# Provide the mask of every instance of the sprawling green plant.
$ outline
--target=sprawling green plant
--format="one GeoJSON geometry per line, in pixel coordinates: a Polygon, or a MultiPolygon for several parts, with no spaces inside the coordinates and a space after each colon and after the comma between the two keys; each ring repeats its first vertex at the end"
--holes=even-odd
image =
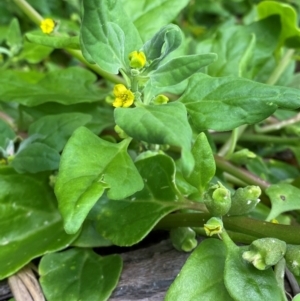
{"type": "Polygon", "coordinates": [[[195,1],[190,4],[188,0],[142,1],[93,0],[69,1],[62,11],[60,0],[39,5],[29,0],[46,16],[42,17],[24,0],[14,0],[3,12],[11,17],[0,26],[1,55],[0,80],[0,280],[12,276],[33,259],[42,256],[38,270],[42,289],[48,301],[71,300],[107,300],[117,284],[122,268],[121,256],[113,255],[102,257],[93,252],[91,248],[114,245],[131,246],[141,241],[154,229],[168,229],[175,249],[192,253],[168,291],[164,300],[248,300],[287,300],[284,290],[283,277],[285,269],[289,269],[300,282],[300,171],[300,142],[299,137],[300,75],[294,72],[300,46],[299,1],[288,4],[277,1],[195,1]],[[214,236],[198,244],[196,235],[214,236]],[[295,162],[285,162],[283,153],[291,155],[295,162]],[[73,12],[69,20],[61,11],[73,12]],[[29,21],[36,23],[40,28],[32,28],[29,21]]]}

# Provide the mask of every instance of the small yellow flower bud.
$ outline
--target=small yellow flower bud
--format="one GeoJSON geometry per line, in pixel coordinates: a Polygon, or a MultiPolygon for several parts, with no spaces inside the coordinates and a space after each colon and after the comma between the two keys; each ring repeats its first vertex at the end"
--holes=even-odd
{"type": "Polygon", "coordinates": [[[115,95],[115,99],[113,103],[111,104],[115,107],[129,107],[133,104],[134,100],[134,94],[122,84],[118,84],[114,86],[113,94],[115,95]]]}
{"type": "Polygon", "coordinates": [[[54,31],[55,25],[56,25],[54,20],[49,18],[47,18],[43,20],[42,21],[40,25],[40,27],[43,33],[48,34],[52,33],[54,31]]]}
{"type": "Polygon", "coordinates": [[[139,51],[134,51],[129,54],[130,67],[133,68],[143,68],[145,66],[146,62],[146,57],[144,53],[145,52],[139,51]]]}
{"type": "Polygon", "coordinates": [[[205,225],[204,223],[204,229],[206,233],[207,236],[211,236],[215,234],[219,234],[223,232],[223,223],[221,219],[216,217],[213,217],[209,219],[205,225]]]}
{"type": "Polygon", "coordinates": [[[166,104],[169,100],[169,98],[164,95],[160,94],[161,95],[157,95],[154,100],[153,103],[156,105],[166,104]]]}

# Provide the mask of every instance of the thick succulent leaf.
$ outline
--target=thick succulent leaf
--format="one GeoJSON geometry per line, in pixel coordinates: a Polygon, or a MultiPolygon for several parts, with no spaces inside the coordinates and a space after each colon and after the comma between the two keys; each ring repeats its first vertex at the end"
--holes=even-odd
{"type": "Polygon", "coordinates": [[[183,37],[180,28],[176,25],[172,24],[168,24],[162,28],[148,41],[144,44],[141,50],[145,53],[148,62],[151,62],[151,66],[147,67],[147,71],[155,69],[164,58],[170,53],[179,47],[182,42],[183,37]]]}
{"type": "Polygon", "coordinates": [[[57,202],[52,189],[49,185],[48,174],[40,174],[35,176],[18,174],[10,168],[0,168],[0,218],[1,222],[0,233],[0,244],[1,248],[0,257],[0,263],[1,267],[0,274],[0,279],[5,278],[14,273],[33,259],[44,254],[66,248],[77,236],[66,234],[63,228],[63,222],[60,214],[57,208],[57,202]]]}
{"type": "Polygon", "coordinates": [[[145,41],[149,39],[164,26],[172,22],[175,18],[189,2],[189,0],[147,0],[131,1],[123,0],[122,2],[127,13],[131,18],[139,32],[143,40],[145,41]]]}
{"type": "Polygon", "coordinates": [[[44,293],[48,301],[76,301],[80,300],[99,301],[106,301],[116,286],[122,269],[122,258],[118,255],[113,255],[102,257],[96,254],[92,250],[84,249],[71,249],[60,253],[48,254],[43,257],[39,265],[40,282],[44,293]]]}
{"type": "Polygon", "coordinates": [[[65,48],[80,49],[79,38],[78,36],[71,36],[73,37],[65,36],[52,36],[46,35],[42,33],[27,33],[25,36],[26,38],[29,42],[37,44],[54,48],[65,48]]]}
{"type": "Polygon", "coordinates": [[[291,5],[274,1],[263,1],[258,4],[257,9],[258,14],[261,19],[265,18],[271,15],[280,15],[280,22],[282,26],[279,39],[278,47],[282,47],[285,42],[292,43],[293,47],[300,48],[300,29],[298,26],[298,19],[296,11],[291,5]]]}
{"type": "Polygon", "coordinates": [[[36,134],[44,135],[42,136],[44,137],[38,140],[41,141],[45,144],[54,149],[60,152],[63,148],[69,138],[74,131],[76,129],[80,126],[82,126],[89,122],[93,118],[87,114],[77,113],[73,113],[66,113],[54,115],[47,115],[39,119],[30,125],[28,132],[29,136],[36,134]]]}
{"type": "Polygon", "coordinates": [[[54,149],[43,143],[37,142],[33,142],[35,143],[31,143],[25,147],[19,152],[17,154],[11,162],[11,166],[19,173],[36,173],[44,171],[54,170],[58,170],[60,160],[60,156],[58,152],[54,149]]]}
{"type": "Polygon", "coordinates": [[[131,52],[140,48],[142,43],[138,32],[131,20],[125,13],[120,1],[112,0],[100,1],[102,0],[85,0],[83,3],[84,10],[81,31],[80,41],[83,54],[88,61],[92,63],[96,63],[104,70],[111,73],[117,74],[120,68],[127,69],[128,61],[128,54],[131,52]]]}
{"type": "Polygon", "coordinates": [[[196,187],[200,195],[202,195],[204,191],[208,188],[208,185],[214,176],[216,171],[216,167],[214,158],[212,150],[210,145],[205,134],[201,132],[197,137],[192,148],[192,153],[194,157],[195,161],[195,166],[192,172],[186,179],[189,183],[196,187]]]}
{"type": "Polygon", "coordinates": [[[57,70],[50,72],[39,80],[32,80],[32,78],[25,73],[17,71],[9,70],[0,71],[0,88],[1,100],[7,102],[16,102],[28,106],[34,106],[48,102],[56,102],[62,104],[68,105],[85,102],[93,102],[98,101],[101,96],[101,90],[97,89],[93,84],[97,77],[92,73],[82,68],[76,67],[71,67],[63,70],[57,70]]]}
{"type": "Polygon", "coordinates": [[[182,151],[184,170],[188,175],[194,167],[194,160],[190,150],[191,148],[192,132],[191,128],[187,119],[187,114],[184,106],[180,102],[175,102],[164,105],[157,106],[155,105],[140,106],[132,109],[122,108],[117,108],[115,111],[115,118],[116,122],[129,136],[139,140],[157,144],[167,144],[181,147],[182,151]]]}
{"type": "Polygon", "coordinates": [[[87,215],[96,202],[102,195],[107,188],[108,190],[108,196],[113,199],[121,199],[129,196],[143,188],[143,182],[130,157],[127,152],[127,146],[131,140],[124,140],[118,144],[113,143],[103,140],[84,127],[79,127],[73,134],[65,146],[61,159],[58,176],[55,187],[55,191],[59,204],[59,208],[62,214],[65,224],[65,230],[69,233],[74,233],[78,231],[87,215]]]}
{"type": "Polygon", "coordinates": [[[282,213],[294,210],[300,210],[300,203],[299,201],[300,189],[287,183],[280,183],[278,184],[274,184],[268,187],[265,192],[269,197],[272,205],[271,210],[267,218],[268,221],[272,220],[282,213]]]}
{"type": "Polygon", "coordinates": [[[224,280],[223,278],[226,254],[226,248],[222,241],[215,239],[207,239],[200,244],[193,252],[190,256],[166,294],[165,301],[179,301],[183,300],[188,301],[216,300],[221,301],[231,301],[233,300],[228,293],[224,284],[224,280]]]}
{"type": "Polygon", "coordinates": [[[171,212],[185,207],[185,203],[179,201],[180,196],[174,184],[174,179],[175,167],[174,163],[170,157],[163,155],[158,155],[137,161],[136,165],[144,181],[145,185],[143,190],[135,194],[128,199],[117,201],[110,200],[104,196],[97,202],[97,207],[95,210],[96,227],[100,234],[117,245],[124,246],[130,246],[142,240],[153,228],[159,220],[171,212]]]}
{"type": "Polygon", "coordinates": [[[274,275],[273,269],[261,270],[256,269],[253,265],[242,258],[243,251],[245,251],[245,248],[239,248],[231,242],[230,247],[227,243],[227,253],[226,257],[224,279],[226,288],[233,299],[237,301],[244,300],[254,301],[261,300],[266,300],[283,301],[282,297],[282,293],[274,275]]]}
{"type": "Polygon", "coordinates": [[[299,90],[291,88],[276,86],[271,86],[259,83],[242,78],[232,77],[215,78],[199,73],[190,78],[188,86],[184,93],[179,100],[184,103],[191,118],[194,125],[200,130],[212,129],[222,131],[230,130],[244,124],[254,124],[264,119],[272,114],[278,107],[292,110],[300,107],[300,95],[299,90]]]}

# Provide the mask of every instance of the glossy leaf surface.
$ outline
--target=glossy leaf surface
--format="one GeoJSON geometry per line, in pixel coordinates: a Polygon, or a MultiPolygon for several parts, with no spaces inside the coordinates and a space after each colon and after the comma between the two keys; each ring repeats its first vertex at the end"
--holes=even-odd
{"type": "Polygon", "coordinates": [[[57,150],[57,151],[61,151],[75,129],[88,123],[92,118],[89,114],[75,113],[64,113],[62,114],[52,115],[48,115],[41,118],[31,124],[28,131],[29,135],[38,134],[43,135],[43,138],[38,139],[50,147],[57,150]]]}
{"type": "Polygon", "coordinates": [[[71,301],[85,300],[96,301],[104,301],[108,299],[113,290],[116,286],[122,269],[122,258],[118,255],[113,255],[102,257],[96,254],[92,250],[84,249],[71,249],[66,251],[59,253],[45,255],[42,259],[39,265],[40,282],[46,297],[48,301],[62,301],[66,300],[71,301]]]}
{"type": "Polygon", "coordinates": [[[289,109],[295,109],[300,107],[300,95],[299,90],[290,88],[266,85],[241,78],[231,77],[215,78],[202,74],[197,74],[190,79],[188,87],[179,100],[185,104],[188,112],[191,116],[194,125],[200,130],[212,129],[222,131],[230,130],[244,124],[252,124],[260,121],[271,115],[279,107],[289,109]]]}
{"type": "Polygon", "coordinates": [[[186,173],[191,172],[194,164],[194,160],[190,152],[191,147],[192,131],[188,122],[185,107],[178,102],[168,104],[159,106],[151,105],[137,107],[132,109],[118,108],[115,111],[115,118],[116,122],[130,137],[150,143],[163,144],[167,144],[181,147],[184,165],[184,169],[186,173]]]}
{"type": "Polygon", "coordinates": [[[128,54],[131,52],[140,48],[142,43],[137,30],[130,19],[125,13],[120,1],[110,0],[105,1],[95,0],[87,0],[83,2],[84,10],[81,31],[81,45],[83,54],[88,61],[92,63],[96,63],[104,70],[111,73],[117,74],[120,68],[124,68],[125,70],[128,63],[128,54]]]}
{"type": "Polygon", "coordinates": [[[0,86],[1,100],[7,102],[16,102],[28,106],[35,106],[47,102],[55,102],[68,105],[84,102],[94,102],[98,100],[101,94],[97,93],[97,88],[91,84],[97,79],[94,74],[81,68],[75,67],[66,69],[53,71],[48,73],[40,80],[32,82],[33,78],[26,77],[26,73],[10,70],[0,71],[0,86]]]}
{"type": "Polygon", "coordinates": [[[1,221],[0,234],[0,247],[1,245],[0,260],[1,267],[0,276],[0,280],[14,273],[34,258],[49,252],[57,251],[66,247],[74,240],[76,236],[66,234],[63,228],[63,224],[61,216],[57,208],[56,200],[52,190],[48,183],[49,180],[47,174],[40,174],[36,176],[24,175],[18,174],[9,168],[0,168],[0,217],[1,221]]]}
{"type": "Polygon", "coordinates": [[[143,188],[143,182],[130,157],[127,153],[127,147],[130,141],[126,140],[116,144],[103,140],[95,135],[84,127],[79,127],[73,134],[67,143],[62,154],[58,177],[56,182],[55,191],[59,204],[59,208],[63,216],[67,233],[73,233],[77,232],[90,210],[107,188],[108,190],[108,197],[115,199],[121,199],[130,195],[143,188]]]}
{"type": "Polygon", "coordinates": [[[129,246],[138,242],[148,234],[159,220],[171,212],[185,207],[184,203],[179,201],[179,197],[178,192],[174,184],[174,179],[175,167],[173,162],[169,157],[162,155],[158,155],[138,161],[136,165],[145,183],[144,189],[126,200],[114,201],[104,197],[99,200],[97,204],[97,213],[96,218],[97,230],[106,238],[110,240],[114,243],[121,246],[129,246]],[[118,223],[113,222],[118,219],[118,223]]]}
{"type": "Polygon", "coordinates": [[[215,239],[207,239],[200,243],[200,245],[195,249],[186,262],[178,275],[166,294],[165,301],[179,301],[183,300],[190,301],[212,300],[227,301],[231,301],[233,300],[228,293],[225,287],[223,278],[226,254],[226,248],[222,241],[215,239]]]}
{"type": "Polygon", "coordinates": [[[281,183],[277,184],[273,184],[266,189],[266,193],[269,197],[272,205],[271,210],[267,219],[269,221],[281,214],[281,213],[294,210],[300,210],[300,206],[299,199],[300,192],[299,188],[298,188],[287,183],[281,183]]]}

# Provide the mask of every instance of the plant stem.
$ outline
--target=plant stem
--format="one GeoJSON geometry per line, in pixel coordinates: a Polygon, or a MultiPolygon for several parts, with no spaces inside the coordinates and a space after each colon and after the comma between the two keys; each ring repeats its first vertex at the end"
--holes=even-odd
{"type": "Polygon", "coordinates": [[[293,55],[294,55],[295,51],[294,49],[288,49],[284,55],[281,59],[279,63],[274,70],[266,82],[267,84],[272,85],[276,84],[278,80],[289,64],[293,55]]]}
{"type": "MultiPolygon", "coordinates": [[[[103,70],[97,65],[88,63],[84,58],[81,52],[82,51],[71,49],[65,49],[69,54],[76,58],[83,63],[89,68],[95,72],[99,75],[114,83],[124,83],[124,80],[120,77],[116,75],[112,74],[109,73],[103,70]]],[[[39,26],[43,18],[26,0],[13,0],[16,5],[27,15],[32,22],[39,26]]]]}
{"type": "MultiPolygon", "coordinates": [[[[256,239],[266,237],[272,237],[280,239],[290,244],[300,244],[300,236],[294,233],[299,233],[300,227],[298,226],[276,224],[268,222],[258,220],[246,217],[238,216],[232,216],[230,217],[223,217],[223,221],[225,229],[234,233],[239,234],[247,235],[247,238],[252,237],[256,239]]],[[[157,224],[155,228],[160,229],[170,229],[180,227],[203,227],[206,222],[211,218],[211,215],[207,213],[177,213],[175,214],[170,214],[165,217],[157,224]]],[[[243,235],[239,236],[239,242],[245,243],[249,243],[248,239],[244,241],[242,236],[243,235]]]]}
{"type": "Polygon", "coordinates": [[[242,168],[234,166],[234,165],[227,161],[223,158],[217,155],[214,156],[217,167],[226,172],[236,177],[249,185],[256,185],[260,186],[261,189],[264,190],[270,186],[270,183],[269,183],[254,175],[248,171],[242,168]]]}
{"type": "Polygon", "coordinates": [[[289,125],[291,125],[300,122],[300,113],[297,114],[297,115],[291,118],[268,125],[260,127],[256,127],[256,132],[263,133],[265,133],[273,131],[277,131],[289,125]]]}
{"type": "Polygon", "coordinates": [[[237,141],[244,131],[246,130],[247,126],[248,125],[244,125],[237,128],[233,129],[231,136],[226,142],[220,149],[218,153],[219,156],[223,156],[226,158],[227,158],[234,152],[236,145],[237,141]]]}
{"type": "Polygon", "coordinates": [[[109,73],[103,70],[96,64],[91,64],[86,61],[83,56],[81,51],[80,50],[70,49],[65,49],[69,54],[76,58],[84,64],[89,68],[94,71],[98,74],[102,76],[104,78],[112,82],[117,84],[122,83],[120,84],[125,84],[125,80],[119,76],[109,73]]]}
{"type": "MultiPolygon", "coordinates": [[[[249,134],[245,134],[239,138],[239,141],[245,142],[266,143],[278,144],[287,145],[299,145],[300,141],[298,137],[281,137],[269,135],[249,134]]],[[[221,142],[226,141],[230,138],[228,133],[214,133],[210,135],[215,142],[221,142]]]]}
{"type": "Polygon", "coordinates": [[[43,19],[43,18],[29,3],[25,0],[13,0],[18,7],[28,16],[30,20],[34,22],[35,24],[40,25],[40,24],[43,19]]]}

